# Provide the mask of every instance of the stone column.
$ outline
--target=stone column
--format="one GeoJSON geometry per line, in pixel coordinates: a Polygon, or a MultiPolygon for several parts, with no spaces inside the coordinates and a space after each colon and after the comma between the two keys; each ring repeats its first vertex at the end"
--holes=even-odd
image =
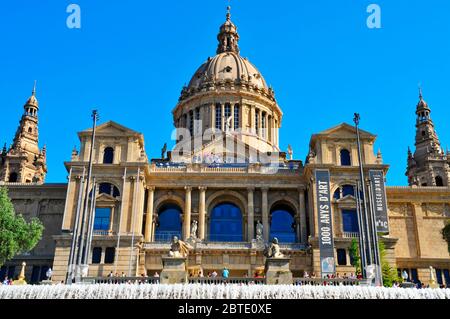
{"type": "Polygon", "coordinates": [[[250,107],[250,119],[249,124],[250,122],[249,132],[251,133],[255,133],[255,107],[256,106],[252,105],[250,107]]]}
{"type": "Polygon", "coordinates": [[[270,230],[269,229],[269,221],[268,202],[268,189],[267,187],[263,187],[262,189],[261,187],[262,195],[262,214],[263,232],[263,237],[266,242],[268,243],[270,230]]]}
{"type": "Polygon", "coordinates": [[[152,240],[153,212],[154,197],[154,193],[155,187],[150,187],[148,188],[147,209],[146,215],[145,232],[145,242],[149,242],[152,240]]]}
{"type": "Polygon", "coordinates": [[[213,102],[210,107],[210,122],[211,120],[210,127],[211,129],[215,129],[215,105],[213,102]]]}
{"type": "Polygon", "coordinates": [[[230,110],[232,119],[231,124],[230,131],[234,131],[234,105],[235,105],[234,103],[230,103],[230,110]]]}
{"type": "Polygon", "coordinates": [[[306,210],[304,190],[303,188],[298,188],[299,194],[299,212],[300,232],[300,236],[298,239],[300,242],[305,243],[307,242],[307,227],[306,210]]]}
{"type": "Polygon", "coordinates": [[[247,230],[247,239],[250,243],[255,237],[254,236],[254,189],[253,187],[249,187],[248,189],[247,187],[248,195],[248,207],[247,230]]]}
{"type": "Polygon", "coordinates": [[[198,233],[198,237],[201,241],[205,239],[205,219],[206,213],[205,208],[206,210],[205,203],[205,199],[206,187],[199,187],[199,210],[198,233]]]}
{"type": "Polygon", "coordinates": [[[186,185],[185,190],[186,190],[185,197],[185,209],[184,213],[183,230],[183,239],[186,240],[190,237],[191,216],[191,195],[192,187],[186,185]]]}

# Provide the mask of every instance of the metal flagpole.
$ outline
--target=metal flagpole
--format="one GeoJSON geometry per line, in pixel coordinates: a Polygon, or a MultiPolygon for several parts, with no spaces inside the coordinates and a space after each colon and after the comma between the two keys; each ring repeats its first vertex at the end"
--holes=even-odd
{"type": "Polygon", "coordinates": [[[373,263],[372,246],[370,239],[370,229],[368,223],[368,214],[366,198],[367,194],[366,191],[362,159],[361,150],[359,127],[360,114],[356,113],[354,115],[354,121],[356,129],[357,141],[358,156],[359,162],[360,177],[361,183],[361,188],[363,196],[362,200],[364,209],[363,220],[363,224],[364,224],[368,239],[367,242],[368,259],[371,265],[373,263]]]}
{"type": "Polygon", "coordinates": [[[129,265],[129,269],[128,273],[131,278],[131,267],[133,254],[134,248],[135,227],[136,219],[136,210],[137,202],[136,204],[137,198],[138,185],[140,172],[140,167],[138,167],[136,181],[134,186],[135,186],[134,194],[133,199],[133,203],[132,222],[132,234],[131,247],[129,265]]]}
{"type": "Polygon", "coordinates": [[[66,216],[67,215],[68,199],[70,191],[71,178],[72,174],[73,167],[71,167],[69,172],[67,188],[66,193],[65,203],[64,210],[63,220],[62,223],[63,227],[64,227],[66,216]]]}
{"type": "Polygon", "coordinates": [[[77,207],[74,224],[73,229],[72,240],[70,252],[69,257],[68,271],[66,275],[66,283],[71,283],[73,278],[75,262],[74,261],[76,254],[78,235],[78,231],[80,216],[82,198],[84,185],[85,167],[83,167],[83,173],[80,181],[78,198],[77,207]]]}
{"type": "Polygon", "coordinates": [[[357,181],[356,184],[356,195],[357,215],[358,219],[359,235],[359,246],[360,260],[361,274],[363,278],[366,278],[365,268],[366,266],[366,255],[364,242],[365,240],[364,228],[363,224],[361,208],[360,188],[359,181],[357,181]]]}
{"type": "Polygon", "coordinates": [[[85,262],[83,259],[83,252],[85,236],[85,231],[87,219],[88,211],[87,213],[88,203],[88,197],[90,186],[90,180],[92,173],[92,162],[93,152],[95,140],[95,133],[96,125],[98,118],[98,114],[97,110],[92,111],[93,127],[91,139],[89,161],[89,165],[86,184],[85,190],[85,194],[81,224],[80,241],[80,247],[78,253],[78,264],[80,268],[85,262]]]}
{"type": "Polygon", "coordinates": [[[124,171],[123,180],[123,184],[121,196],[122,201],[121,202],[121,207],[119,219],[119,223],[117,229],[117,241],[115,253],[114,266],[114,275],[117,271],[117,268],[118,258],[120,243],[120,228],[122,223],[122,219],[124,207],[124,198],[123,196],[125,187],[127,171],[127,169],[125,166],[124,171]]]}
{"type": "Polygon", "coordinates": [[[95,215],[96,197],[96,180],[94,177],[93,181],[93,185],[91,193],[91,204],[88,227],[87,229],[87,233],[86,246],[84,259],[85,259],[86,264],[89,264],[89,260],[91,244],[92,240],[93,224],[95,215]]]}
{"type": "Polygon", "coordinates": [[[382,286],[383,281],[382,280],[381,263],[379,249],[378,237],[376,228],[375,219],[375,212],[374,203],[371,185],[369,180],[368,186],[369,196],[369,202],[371,218],[370,223],[371,221],[372,234],[374,250],[374,259],[375,263],[377,266],[376,272],[377,280],[377,284],[381,286],[382,286]]]}

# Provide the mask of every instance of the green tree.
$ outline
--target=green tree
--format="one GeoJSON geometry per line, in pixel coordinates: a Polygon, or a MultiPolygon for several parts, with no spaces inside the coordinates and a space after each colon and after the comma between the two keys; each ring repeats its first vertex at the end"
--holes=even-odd
{"type": "Polygon", "coordinates": [[[11,259],[18,254],[24,253],[28,252],[34,248],[41,238],[44,228],[41,222],[36,218],[32,218],[29,223],[26,222],[22,215],[16,215],[13,205],[9,197],[6,187],[0,187],[0,266],[2,266],[6,261],[11,259]]]}
{"type": "Polygon", "coordinates": [[[351,264],[353,266],[356,268],[356,273],[361,272],[360,264],[359,247],[358,241],[356,239],[352,239],[351,246],[350,244],[349,252],[351,264]]]}
{"type": "MultiPolygon", "coordinates": [[[[381,241],[379,241],[379,248],[381,264],[383,280],[383,285],[387,287],[391,287],[395,281],[399,282],[402,280],[398,276],[396,269],[390,266],[389,262],[386,259],[386,251],[384,243],[381,241]]],[[[359,248],[359,244],[357,240],[353,239],[350,246],[349,251],[350,256],[351,260],[351,264],[355,267],[357,272],[361,271],[360,262],[359,248]]]]}
{"type": "Polygon", "coordinates": [[[441,232],[444,240],[446,240],[448,245],[448,250],[450,254],[450,220],[449,220],[444,227],[441,232]]]}
{"type": "Polygon", "coordinates": [[[402,281],[398,276],[397,270],[391,266],[387,260],[386,259],[386,251],[384,242],[380,241],[379,242],[379,249],[381,264],[383,281],[383,285],[386,287],[392,287],[395,281],[396,282],[400,282],[402,281]]]}

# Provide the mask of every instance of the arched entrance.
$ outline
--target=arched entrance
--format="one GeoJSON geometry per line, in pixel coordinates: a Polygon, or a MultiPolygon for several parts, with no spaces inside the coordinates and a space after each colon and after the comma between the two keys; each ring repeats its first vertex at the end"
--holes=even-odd
{"type": "Polygon", "coordinates": [[[273,206],[270,213],[271,218],[270,231],[269,236],[270,240],[275,237],[282,243],[295,243],[297,240],[295,216],[295,211],[290,205],[283,203],[278,203],[273,206]]]}
{"type": "Polygon", "coordinates": [[[177,236],[181,238],[182,229],[181,212],[182,212],[179,206],[175,204],[165,204],[160,207],[157,214],[157,221],[155,231],[155,241],[166,242],[170,241],[173,236],[177,236]]]}
{"type": "Polygon", "coordinates": [[[238,206],[230,202],[224,202],[214,206],[211,212],[209,230],[209,240],[219,242],[239,242],[243,241],[243,231],[242,212],[238,206]]]}

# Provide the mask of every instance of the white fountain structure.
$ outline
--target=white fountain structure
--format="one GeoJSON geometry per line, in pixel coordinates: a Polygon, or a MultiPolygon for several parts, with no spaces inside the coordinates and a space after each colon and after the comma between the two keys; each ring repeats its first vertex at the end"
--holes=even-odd
{"type": "Polygon", "coordinates": [[[0,286],[0,299],[450,299],[450,289],[430,289],[369,287],[357,286],[321,286],[305,285],[301,286],[291,285],[263,285],[215,284],[174,284],[170,285],[162,284],[82,284],[64,285],[53,285],[0,286]]]}

